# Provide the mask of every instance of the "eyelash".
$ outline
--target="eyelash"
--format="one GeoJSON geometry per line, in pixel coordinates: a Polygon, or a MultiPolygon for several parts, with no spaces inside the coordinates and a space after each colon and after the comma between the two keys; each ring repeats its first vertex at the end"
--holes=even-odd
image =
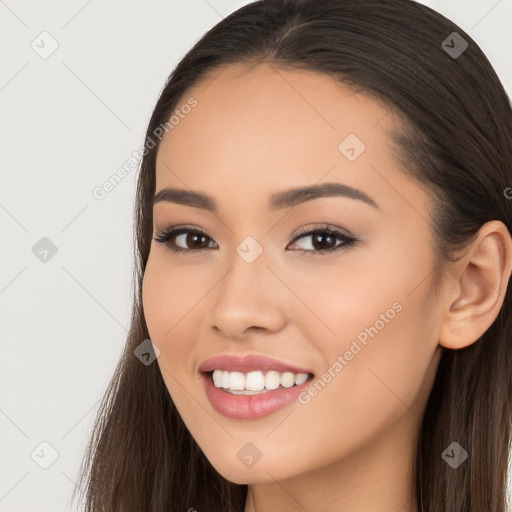
{"type": "MultiPolygon", "coordinates": [[[[322,234],[327,234],[343,241],[344,242],[331,249],[321,250],[294,249],[295,251],[312,256],[334,253],[339,250],[346,249],[355,245],[360,239],[353,236],[349,236],[338,230],[327,225],[313,229],[304,228],[298,232],[292,242],[293,243],[307,235],[322,234]]],[[[188,254],[209,249],[211,248],[189,249],[185,249],[174,247],[170,243],[172,239],[181,234],[187,233],[191,233],[205,237],[211,240],[213,240],[205,233],[193,227],[185,226],[177,226],[165,230],[157,234],[154,239],[158,243],[165,244],[172,253],[183,253],[188,254]]]]}

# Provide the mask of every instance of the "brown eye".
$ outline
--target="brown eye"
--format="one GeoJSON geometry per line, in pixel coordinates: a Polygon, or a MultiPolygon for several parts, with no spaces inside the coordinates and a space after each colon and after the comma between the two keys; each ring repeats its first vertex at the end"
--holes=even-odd
{"type": "Polygon", "coordinates": [[[309,246],[306,248],[298,248],[299,252],[313,254],[311,255],[329,253],[355,245],[358,240],[357,238],[350,236],[330,227],[326,227],[307,231],[302,233],[294,239],[293,244],[296,245],[298,240],[310,238],[311,242],[303,245],[309,246]],[[336,244],[336,240],[342,241],[336,244]]]}
{"type": "Polygon", "coordinates": [[[209,243],[212,239],[204,233],[196,229],[181,227],[179,228],[173,228],[161,233],[155,237],[155,241],[166,245],[173,253],[200,251],[209,247],[209,243]]]}

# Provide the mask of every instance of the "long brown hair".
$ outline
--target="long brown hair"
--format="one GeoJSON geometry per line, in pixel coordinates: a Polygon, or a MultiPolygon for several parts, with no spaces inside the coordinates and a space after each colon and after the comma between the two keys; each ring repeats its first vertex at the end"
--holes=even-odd
{"type": "MultiPolygon", "coordinates": [[[[211,78],[225,65],[267,62],[279,68],[299,68],[325,74],[375,97],[401,116],[403,129],[390,135],[399,169],[429,190],[433,201],[432,229],[440,269],[471,241],[485,221],[501,220],[511,232],[512,206],[504,191],[512,184],[512,111],[510,101],[489,61],[472,38],[454,23],[427,7],[410,0],[260,0],[241,7],[208,31],[188,52],[171,73],[152,114],[145,137],[156,142],[145,153],[141,162],[134,213],[135,241],[134,295],[131,325],[123,353],[99,409],[73,498],[79,493],[86,512],[166,512],[186,510],[240,512],[244,507],[248,486],[231,483],[216,472],[189,433],[175,407],[156,364],[145,365],[133,355],[136,347],[149,336],[142,308],[142,281],[152,238],[152,200],[155,190],[155,163],[162,127],[187,96],[188,89],[202,79],[211,78]]],[[[509,443],[511,431],[512,327],[511,292],[509,287],[499,316],[479,340],[460,350],[444,349],[421,425],[415,463],[417,494],[421,512],[505,512],[509,443]],[[442,459],[442,452],[455,441],[469,453],[468,459],[455,470],[442,459]]]]}

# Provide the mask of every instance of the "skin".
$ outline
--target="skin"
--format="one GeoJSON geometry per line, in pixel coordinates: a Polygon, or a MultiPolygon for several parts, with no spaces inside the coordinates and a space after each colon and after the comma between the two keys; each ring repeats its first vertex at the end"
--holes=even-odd
{"type": "MultiPolygon", "coordinates": [[[[212,195],[220,206],[216,214],[182,204],[163,202],[154,205],[154,236],[169,227],[188,223],[207,234],[211,248],[198,251],[193,239],[174,238],[178,247],[189,248],[189,253],[173,254],[168,247],[153,240],[144,278],[143,304],[150,337],[161,352],[157,360],[167,387],[188,429],[216,470],[231,482],[250,484],[245,512],[278,510],[407,512],[418,511],[412,467],[421,419],[443,348],[462,348],[475,342],[491,325],[501,308],[512,266],[512,241],[504,224],[495,220],[483,225],[476,240],[444,276],[440,296],[435,295],[432,238],[427,192],[402,174],[392,158],[386,132],[398,121],[393,112],[362,92],[357,93],[327,77],[308,71],[285,71],[265,63],[252,68],[235,65],[224,69],[185,93],[183,103],[192,95],[199,104],[162,138],[156,165],[156,193],[165,187],[187,188],[212,195]],[[329,369],[364,329],[374,325],[396,302],[403,308],[377,333],[307,405],[296,402],[273,414],[256,420],[234,420],[214,411],[198,378],[198,365],[219,353],[262,354],[311,370],[317,379],[329,369]],[[379,205],[378,209],[356,199],[341,197],[318,198],[281,211],[268,209],[269,196],[278,191],[327,181],[347,184],[363,191],[379,205]],[[300,227],[318,228],[324,223],[361,238],[354,246],[322,255],[309,234],[293,242],[300,227]],[[349,161],[337,147],[352,132],[367,146],[355,161],[349,161]],[[236,247],[251,235],[264,250],[251,265],[237,254],[236,247]],[[262,458],[251,467],[245,467],[236,454],[248,441],[257,446],[262,458]],[[304,255],[296,249],[315,251],[304,255]]],[[[342,243],[336,238],[327,248],[342,243]]]]}

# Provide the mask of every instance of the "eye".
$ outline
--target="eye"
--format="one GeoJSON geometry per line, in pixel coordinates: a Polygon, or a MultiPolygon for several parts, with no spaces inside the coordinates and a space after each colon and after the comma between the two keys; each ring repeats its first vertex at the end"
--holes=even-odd
{"type": "MultiPolygon", "coordinates": [[[[294,250],[311,255],[331,253],[354,245],[360,240],[353,236],[348,236],[340,230],[327,225],[314,229],[302,229],[291,243],[296,245],[299,240],[311,237],[311,243],[305,244],[308,248],[299,248],[294,250]],[[336,245],[336,240],[340,241],[336,245]]],[[[164,244],[174,253],[180,253],[189,254],[211,248],[218,248],[211,238],[200,230],[191,226],[176,226],[163,231],[155,237],[155,241],[159,243],[164,244]]]]}
{"type": "Polygon", "coordinates": [[[182,226],[180,227],[174,227],[164,231],[155,237],[156,242],[164,244],[174,253],[190,253],[194,251],[194,249],[187,247],[189,243],[191,247],[195,247],[196,251],[208,248],[208,243],[205,244],[205,240],[213,240],[201,231],[195,228],[186,226],[182,226]],[[177,247],[176,244],[186,245],[183,247],[177,247]]]}
{"type": "Polygon", "coordinates": [[[307,230],[307,228],[299,231],[299,235],[295,237],[292,243],[296,243],[298,240],[311,238],[311,242],[304,244],[306,248],[299,248],[298,251],[302,253],[307,253],[310,255],[324,254],[333,252],[353,246],[360,240],[353,236],[349,236],[337,229],[329,226],[324,226],[319,228],[307,230]],[[336,245],[336,239],[342,241],[336,245]]]}

